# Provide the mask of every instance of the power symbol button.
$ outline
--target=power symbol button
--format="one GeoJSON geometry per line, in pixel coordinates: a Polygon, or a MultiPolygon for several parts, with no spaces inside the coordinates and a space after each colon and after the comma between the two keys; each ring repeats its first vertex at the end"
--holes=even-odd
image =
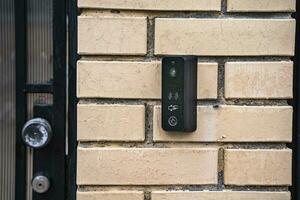
{"type": "Polygon", "coordinates": [[[176,117],[175,116],[171,116],[168,120],[169,125],[173,127],[175,127],[178,123],[178,121],[176,117]]]}

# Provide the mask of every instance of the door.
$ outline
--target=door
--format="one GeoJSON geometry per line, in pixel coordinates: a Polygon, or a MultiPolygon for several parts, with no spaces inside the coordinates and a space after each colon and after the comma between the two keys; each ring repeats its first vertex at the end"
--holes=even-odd
{"type": "Polygon", "coordinates": [[[14,192],[15,182],[14,178],[15,176],[15,172],[14,168],[15,164],[15,125],[16,121],[15,96],[15,42],[14,35],[15,31],[14,27],[15,25],[14,6],[14,2],[9,0],[1,0],[0,3],[0,64],[0,89],[1,93],[0,98],[0,199],[6,199],[10,200],[14,199],[15,194],[14,192]]]}
{"type": "Polygon", "coordinates": [[[0,4],[1,36],[1,80],[0,85],[4,95],[0,97],[1,103],[0,140],[1,158],[0,183],[1,187],[0,198],[6,200],[32,200],[65,199],[65,183],[66,131],[66,15],[65,1],[47,0],[43,1],[33,0],[1,0],[0,4]]]}

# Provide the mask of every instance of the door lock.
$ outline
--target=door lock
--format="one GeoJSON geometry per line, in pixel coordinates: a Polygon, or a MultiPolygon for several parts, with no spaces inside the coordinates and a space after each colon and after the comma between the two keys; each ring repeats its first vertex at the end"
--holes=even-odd
{"type": "Polygon", "coordinates": [[[50,141],[52,137],[52,130],[51,126],[48,121],[42,118],[35,118],[25,122],[27,123],[23,126],[22,133],[22,138],[25,144],[32,148],[38,149],[47,146],[47,145],[50,141]]]}
{"type": "Polygon", "coordinates": [[[40,194],[45,193],[49,190],[50,186],[50,181],[48,177],[41,175],[36,175],[32,180],[31,184],[32,186],[33,191],[40,194]]]}

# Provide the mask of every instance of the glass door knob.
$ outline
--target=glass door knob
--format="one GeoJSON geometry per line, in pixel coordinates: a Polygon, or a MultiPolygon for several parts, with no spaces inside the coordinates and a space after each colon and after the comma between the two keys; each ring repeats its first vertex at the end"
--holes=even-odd
{"type": "Polygon", "coordinates": [[[22,133],[22,138],[25,144],[32,148],[38,149],[41,148],[45,147],[50,141],[52,137],[52,130],[51,126],[48,121],[42,118],[35,118],[25,122],[27,123],[23,126],[22,133]]]}

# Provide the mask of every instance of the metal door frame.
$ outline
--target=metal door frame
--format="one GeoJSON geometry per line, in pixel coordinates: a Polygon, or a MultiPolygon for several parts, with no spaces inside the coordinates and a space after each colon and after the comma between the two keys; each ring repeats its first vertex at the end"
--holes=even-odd
{"type": "Polygon", "coordinates": [[[67,184],[67,189],[69,200],[76,200],[77,182],[76,183],[77,165],[77,105],[78,101],[76,93],[77,89],[77,62],[79,59],[77,48],[77,40],[78,36],[77,27],[78,6],[77,0],[68,0],[68,27],[69,33],[68,48],[69,52],[68,56],[69,60],[68,77],[68,122],[68,157],[67,161],[68,165],[67,184]]]}
{"type": "Polygon", "coordinates": [[[21,138],[21,131],[23,126],[27,120],[27,113],[26,109],[27,105],[26,93],[48,93],[53,94],[52,118],[55,118],[55,122],[52,126],[52,128],[56,134],[55,138],[55,142],[53,142],[49,151],[52,154],[51,159],[42,159],[49,150],[41,151],[45,153],[34,154],[35,156],[33,166],[41,159],[43,162],[43,166],[49,166],[49,170],[51,174],[57,174],[57,176],[60,180],[60,184],[64,189],[61,189],[61,192],[56,192],[50,195],[40,196],[34,194],[32,199],[49,200],[47,199],[65,200],[65,167],[66,131],[66,79],[67,75],[66,70],[66,0],[53,0],[53,81],[49,84],[39,84],[35,85],[31,84],[27,84],[27,48],[27,19],[26,10],[27,0],[15,0],[15,23],[16,59],[16,173],[15,200],[25,200],[27,183],[26,176],[27,167],[26,160],[26,147],[21,138]],[[56,167],[50,167],[54,165],[56,167]]]}

